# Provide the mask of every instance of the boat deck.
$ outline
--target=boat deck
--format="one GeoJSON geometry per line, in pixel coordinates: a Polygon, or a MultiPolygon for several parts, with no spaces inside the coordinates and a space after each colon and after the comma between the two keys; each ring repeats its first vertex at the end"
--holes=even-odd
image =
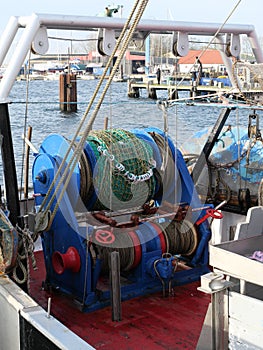
{"type": "Polygon", "coordinates": [[[84,313],[80,311],[77,305],[71,298],[56,291],[46,291],[42,289],[42,282],[45,278],[45,269],[43,256],[41,250],[35,254],[37,261],[38,270],[30,272],[30,295],[34,299],[45,309],[47,309],[48,299],[51,296],[51,314],[66,326],[92,346],[97,349],[137,349],[152,350],[171,349],[176,350],[187,349],[192,350],[196,348],[206,313],[210,300],[210,296],[196,290],[200,283],[196,282],[175,288],[173,296],[167,297],[163,297],[161,293],[140,297],[122,302],[122,320],[118,322],[112,322],[112,310],[110,306],[103,309],[89,313],[84,313]]]}

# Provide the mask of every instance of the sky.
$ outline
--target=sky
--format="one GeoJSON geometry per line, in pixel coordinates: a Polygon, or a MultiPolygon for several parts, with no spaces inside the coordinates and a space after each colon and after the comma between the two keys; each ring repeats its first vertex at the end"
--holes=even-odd
{"type": "MultiPolygon", "coordinates": [[[[262,0],[162,0],[149,0],[149,2],[143,16],[144,19],[156,19],[182,21],[217,23],[220,25],[227,20],[227,23],[254,25],[259,37],[263,37],[262,0]]],[[[106,6],[123,5],[122,17],[127,19],[135,2],[134,0],[117,0],[113,2],[106,0],[79,0],[75,2],[71,0],[21,0],[9,0],[5,2],[5,9],[0,12],[0,36],[5,28],[11,16],[29,16],[33,13],[41,14],[74,15],[80,15],[95,16],[104,12],[106,6]]],[[[61,45],[54,50],[54,41],[51,40],[49,52],[60,51],[61,45]]]]}
{"type": "MultiPolygon", "coordinates": [[[[171,19],[183,21],[212,22],[223,23],[238,3],[238,7],[228,21],[228,23],[249,24],[253,24],[259,36],[263,36],[262,0],[170,0],[150,0],[144,14],[144,18],[153,19],[171,19]]],[[[4,8],[0,12],[0,34],[3,31],[8,21],[11,16],[25,16],[35,13],[67,14],[76,15],[96,15],[103,12],[107,5],[123,5],[123,17],[127,18],[134,3],[134,0],[123,0],[113,2],[105,0],[79,0],[75,2],[71,0],[9,0],[5,2],[4,8]]]]}

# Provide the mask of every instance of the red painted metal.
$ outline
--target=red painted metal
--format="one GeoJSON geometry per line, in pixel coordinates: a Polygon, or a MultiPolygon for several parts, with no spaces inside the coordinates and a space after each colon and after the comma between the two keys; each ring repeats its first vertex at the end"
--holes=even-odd
{"type": "Polygon", "coordinates": [[[82,338],[97,349],[110,350],[121,349],[126,350],[165,350],[195,350],[197,344],[208,305],[211,297],[197,290],[200,283],[197,282],[174,288],[172,296],[163,298],[161,292],[146,296],[139,297],[128,301],[122,302],[122,321],[114,322],[111,319],[112,307],[107,307],[103,309],[89,313],[82,313],[72,299],[55,291],[46,291],[41,288],[42,282],[45,278],[45,270],[42,252],[36,252],[38,271],[31,271],[30,289],[31,295],[43,308],[47,309],[48,297],[52,297],[51,310],[51,314],[82,338]]]}
{"type": "Polygon", "coordinates": [[[137,235],[134,231],[129,231],[129,235],[131,238],[133,242],[134,250],[134,260],[133,264],[131,268],[135,268],[140,263],[142,255],[142,250],[140,241],[137,235]]]}
{"type": "Polygon", "coordinates": [[[78,272],[80,269],[80,257],[78,252],[76,248],[72,247],[69,247],[66,253],[63,254],[57,251],[54,252],[52,256],[52,264],[54,269],[57,274],[61,274],[67,269],[69,269],[74,272],[78,272]]]}
{"type": "Polygon", "coordinates": [[[217,219],[221,219],[223,218],[223,214],[218,210],[210,208],[206,210],[206,214],[196,222],[197,227],[199,225],[207,219],[211,217],[212,218],[217,219]]]}
{"type": "Polygon", "coordinates": [[[161,227],[154,223],[152,223],[150,224],[154,227],[158,234],[160,241],[162,253],[165,253],[167,250],[167,246],[165,237],[163,231],[161,227]]]}
{"type": "Polygon", "coordinates": [[[95,234],[95,238],[97,242],[104,244],[110,244],[114,242],[115,241],[115,237],[113,233],[113,232],[106,230],[97,230],[95,234]]]}

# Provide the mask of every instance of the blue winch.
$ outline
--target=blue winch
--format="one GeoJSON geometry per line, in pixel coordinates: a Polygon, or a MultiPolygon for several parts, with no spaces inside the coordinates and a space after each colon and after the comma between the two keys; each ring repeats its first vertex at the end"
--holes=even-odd
{"type": "Polygon", "coordinates": [[[77,149],[77,141],[72,145],[69,139],[57,134],[50,135],[43,142],[33,164],[33,177],[36,208],[43,210],[49,206],[52,219],[47,227],[41,233],[46,269],[46,284],[73,296],[82,305],[83,310],[90,311],[108,304],[110,300],[109,278],[110,268],[109,260],[112,252],[119,252],[121,296],[123,300],[151,292],[163,290],[167,285],[172,286],[188,283],[195,280],[208,271],[208,243],[211,233],[207,220],[200,221],[206,208],[202,207],[181,153],[174,145],[170,137],[157,128],[131,130],[117,129],[93,131],[89,134],[77,163],[68,170],[67,165],[77,149]],[[70,171],[70,179],[64,192],[62,188],[70,171]],[[59,175],[55,175],[63,159],[65,163],[59,175]],[[201,224],[196,225],[197,218],[201,224]]]}

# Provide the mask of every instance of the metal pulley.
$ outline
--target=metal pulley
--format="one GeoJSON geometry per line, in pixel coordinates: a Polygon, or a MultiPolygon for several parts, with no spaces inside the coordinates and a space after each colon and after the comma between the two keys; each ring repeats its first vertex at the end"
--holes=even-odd
{"type": "Polygon", "coordinates": [[[179,56],[182,57],[187,55],[189,51],[189,45],[188,34],[189,33],[177,31],[179,32],[174,32],[173,39],[172,51],[175,56],[179,56]]]}
{"type": "Polygon", "coordinates": [[[34,54],[38,54],[41,55],[46,54],[49,48],[48,36],[46,27],[40,27],[37,32],[33,41],[31,45],[31,49],[34,54]]]}
{"type": "Polygon", "coordinates": [[[240,42],[240,36],[235,34],[227,34],[226,39],[226,48],[225,52],[228,57],[234,56],[232,57],[238,57],[240,54],[241,49],[240,42]]]}
{"type": "Polygon", "coordinates": [[[111,29],[99,29],[98,32],[98,39],[97,46],[99,54],[103,56],[110,56],[112,53],[115,46],[116,46],[115,31],[111,29]]]}

